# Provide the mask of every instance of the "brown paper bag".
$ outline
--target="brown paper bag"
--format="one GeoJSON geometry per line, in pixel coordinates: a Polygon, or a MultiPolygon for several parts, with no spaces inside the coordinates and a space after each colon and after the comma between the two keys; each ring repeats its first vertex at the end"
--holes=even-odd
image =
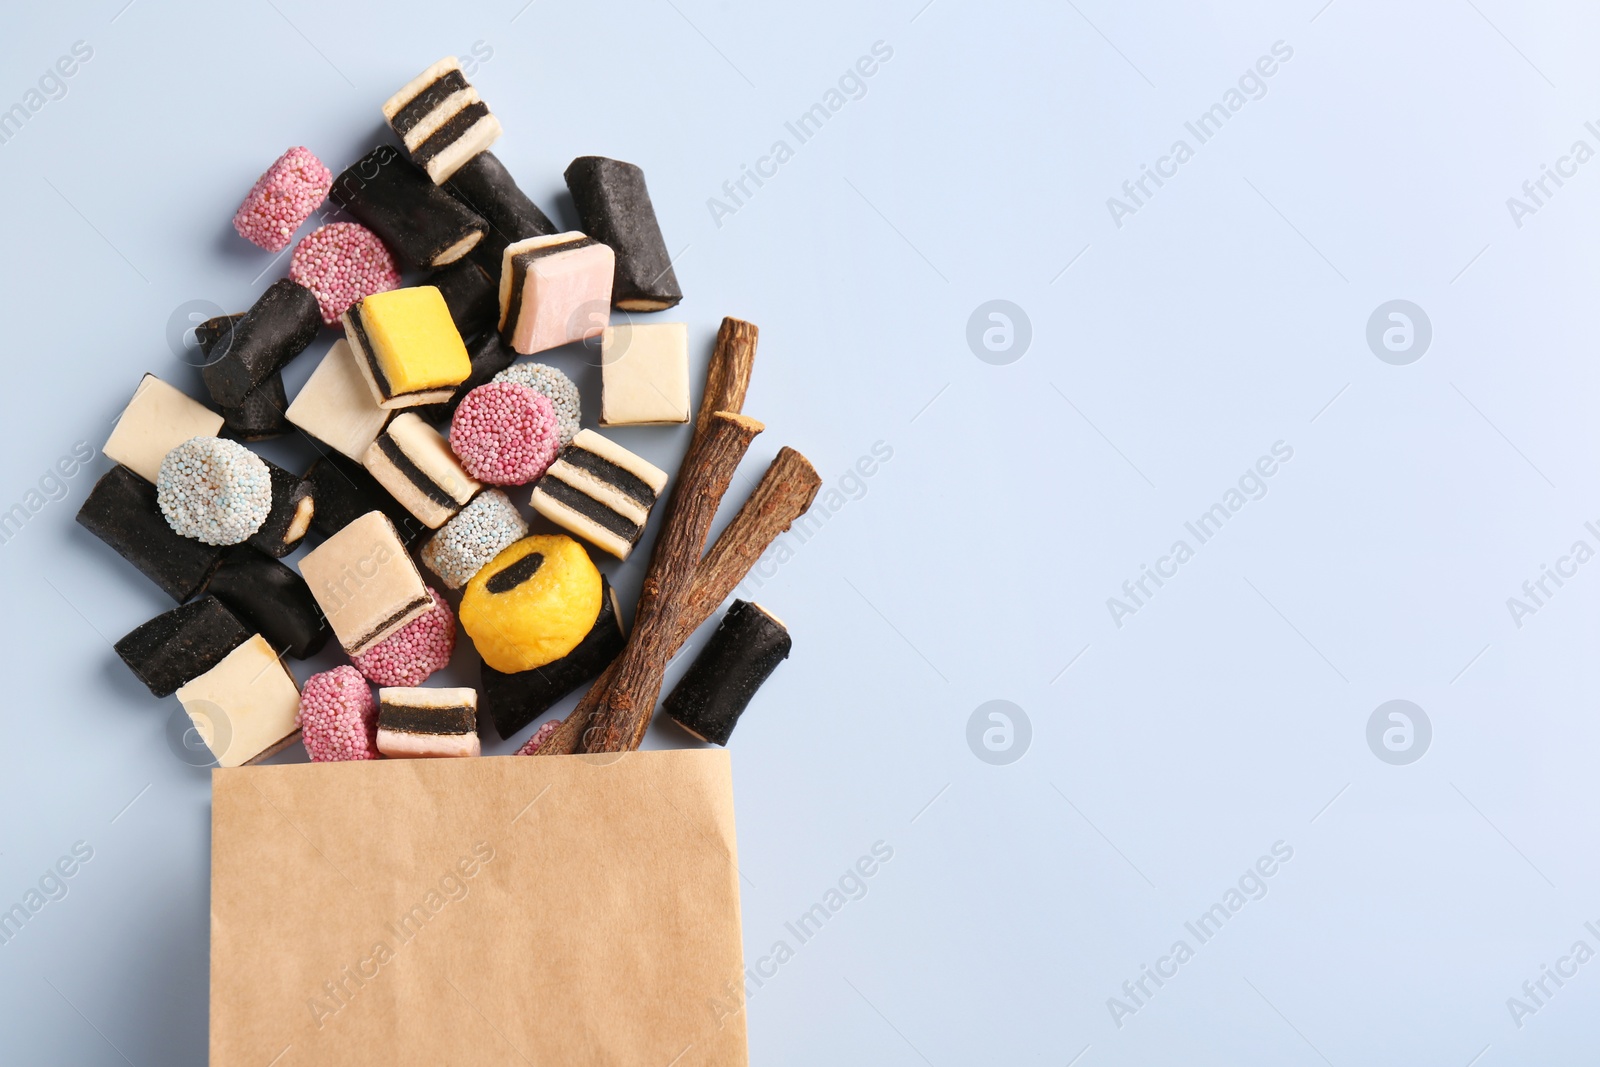
{"type": "Polygon", "coordinates": [[[218,769],[213,779],[210,1063],[213,1067],[587,1065],[747,1065],[736,844],[728,757],[719,751],[644,751],[627,755],[396,760],[218,769]]]}

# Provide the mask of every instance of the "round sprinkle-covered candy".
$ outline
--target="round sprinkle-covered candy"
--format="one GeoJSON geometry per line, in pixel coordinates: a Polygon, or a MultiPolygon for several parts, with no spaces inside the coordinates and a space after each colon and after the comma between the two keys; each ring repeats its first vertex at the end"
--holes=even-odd
{"type": "Polygon", "coordinates": [[[521,485],[536,480],[554,461],[560,447],[556,416],[550,401],[532,388],[511,382],[491,382],[471,390],[456,408],[450,426],[449,445],[467,472],[478,481],[493,485],[521,485]]]}
{"type": "Polygon", "coordinates": [[[380,686],[403,687],[419,686],[433,673],[448,665],[455,646],[455,616],[442,596],[429,587],[433,608],[378,644],[352,659],[362,675],[380,686]]]}
{"type": "Polygon", "coordinates": [[[318,228],[301,240],[292,255],[288,275],[291,280],[310,290],[315,296],[325,323],[331,325],[353,304],[369,295],[398,288],[402,280],[390,252],[373,232],[356,223],[332,223],[318,228]]]}
{"type": "Polygon", "coordinates": [[[561,724],[561,719],[553,719],[541,725],[522,747],[518,750],[517,755],[535,755],[539,749],[558,728],[561,724]]]}
{"type": "Polygon", "coordinates": [[[302,687],[296,720],[302,731],[302,739],[311,760],[315,762],[376,759],[379,755],[376,744],[378,710],[367,682],[355,668],[347,665],[314,675],[302,687]]]}
{"type": "Polygon", "coordinates": [[[327,196],[333,181],[332,172],[306,147],[296,147],[288,150],[258,179],[234,216],[233,226],[240,235],[265,250],[276,253],[287,247],[294,232],[317,208],[327,196]]]}
{"type": "Polygon", "coordinates": [[[581,415],[580,395],[576,386],[567,375],[550,365],[534,362],[520,362],[494,375],[493,382],[513,382],[524,385],[546,397],[554,408],[558,421],[560,446],[565,447],[579,431],[581,415]]]}
{"type": "Polygon", "coordinates": [[[422,563],[440,577],[448,589],[460,589],[501,551],[528,533],[528,526],[508,496],[497,488],[480,493],[429,540],[420,552],[422,563]]]}
{"type": "Polygon", "coordinates": [[[271,479],[266,463],[246,447],[234,441],[202,436],[189,439],[168,452],[161,464],[157,481],[158,505],[174,532],[213,545],[231,545],[245,541],[264,524],[272,505],[271,479]]]}
{"type": "Polygon", "coordinates": [[[486,664],[500,672],[513,673],[541,667],[570,653],[594,625],[601,609],[602,585],[599,571],[579,543],[566,535],[536,535],[522,539],[501,552],[467,584],[460,603],[460,621],[486,664]]]}

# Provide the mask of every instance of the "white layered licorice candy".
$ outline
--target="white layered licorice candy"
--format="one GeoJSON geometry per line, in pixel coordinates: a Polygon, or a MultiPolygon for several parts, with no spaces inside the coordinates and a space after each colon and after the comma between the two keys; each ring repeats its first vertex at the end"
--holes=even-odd
{"type": "Polygon", "coordinates": [[[153,483],[157,480],[162,461],[170,450],[194,437],[217,436],[223,425],[224,417],[148,372],[141,380],[133,396],[123,411],[103,449],[104,455],[153,483]]]}
{"type": "Polygon", "coordinates": [[[340,338],[329,350],[288,408],[287,417],[290,423],[359,463],[393,413],[380,407],[362,375],[353,350],[346,339],[340,338]]]}
{"type": "Polygon", "coordinates": [[[458,512],[483,487],[460,466],[442,435],[413,412],[405,412],[395,418],[367,451],[363,465],[410,513],[431,529],[437,529],[458,512]]]}
{"type": "Polygon", "coordinates": [[[466,79],[455,56],[434,63],[385,102],[382,110],[392,129],[401,137],[412,161],[425,169],[436,184],[446,182],[461,166],[491,146],[502,132],[499,122],[466,79]]]}
{"type": "Polygon", "coordinates": [[[383,687],[379,689],[379,715],[376,741],[381,754],[393,758],[467,757],[480,755],[481,747],[477,726],[477,692],[469,688],[383,687]]]}
{"type": "Polygon", "coordinates": [[[685,323],[631,324],[609,326],[602,332],[602,395],[600,425],[608,426],[687,423],[690,413],[687,332],[685,323]]]}
{"type": "Polygon", "coordinates": [[[667,473],[591,430],[581,430],[536,485],[530,502],[536,511],[558,525],[620,559],[625,559],[642,535],[651,510],[668,481],[667,473]]]}
{"type": "Polygon", "coordinates": [[[359,655],[434,607],[429,591],[391,522],[380,511],[371,511],[344,525],[299,561],[300,572],[341,644],[349,655],[359,655]]]}
{"type": "Polygon", "coordinates": [[[296,722],[300,698],[295,681],[267,640],[258,633],[232,651],[217,664],[177,690],[178,699],[221,767],[230,768],[270,756],[293,742],[300,732],[296,722]]]}

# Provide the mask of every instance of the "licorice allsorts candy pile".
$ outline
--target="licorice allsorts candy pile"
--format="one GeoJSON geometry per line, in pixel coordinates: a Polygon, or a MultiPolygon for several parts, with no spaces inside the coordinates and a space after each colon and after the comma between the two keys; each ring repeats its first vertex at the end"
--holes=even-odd
{"type": "MultiPolygon", "coordinates": [[[[95,484],[76,519],[172,598],[176,606],[137,626],[114,645],[134,677],[158,698],[175,694],[221,766],[253,763],[300,739],[312,761],[477,756],[479,705],[504,739],[522,730],[617,659],[627,642],[620,602],[586,547],[626,560],[667,488],[668,474],[584,424],[580,389],[556,364],[516,359],[594,337],[601,339],[599,426],[677,425],[690,421],[687,326],[611,321],[612,309],[645,313],[673,307],[683,298],[640,168],[613,158],[581,156],[564,173],[582,228],[562,229],[523,192],[504,163],[488,150],[503,130],[454,57],[443,59],[409,81],[381,106],[398,144],[377,144],[336,174],[306,147],[291,147],[256,178],[231,221],[240,237],[275,255],[295,245],[286,270],[242,312],[215,316],[195,328],[205,401],[154,374],[143,375],[103,448],[115,465],[95,484]],[[424,686],[456,653],[458,622],[481,660],[479,689],[424,686]],[[291,470],[247,446],[284,435],[314,446],[314,462],[291,470]],[[283,368],[320,339],[327,339],[306,382],[289,398],[283,368]],[[285,660],[320,656],[332,639],[345,659],[297,683],[285,660]]],[[[788,633],[766,611],[737,601],[666,704],[689,731],[722,745],[755,690],[788,651],[788,633]]],[[[520,749],[531,754],[555,735],[555,720],[542,724],[520,749]]]]}

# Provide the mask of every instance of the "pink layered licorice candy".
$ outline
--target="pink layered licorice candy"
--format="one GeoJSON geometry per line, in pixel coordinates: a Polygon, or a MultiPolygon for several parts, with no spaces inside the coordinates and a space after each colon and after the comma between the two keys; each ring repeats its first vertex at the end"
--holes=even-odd
{"type": "Polygon", "coordinates": [[[508,245],[503,254],[500,291],[500,330],[503,337],[517,353],[530,354],[599,335],[609,322],[615,256],[611,248],[577,231],[534,237],[508,245]]]}
{"type": "Polygon", "coordinates": [[[234,216],[233,226],[240,235],[265,250],[276,253],[287,247],[295,231],[321,204],[329,192],[333,178],[331,171],[306,147],[296,147],[288,150],[258,179],[234,216]]]}

